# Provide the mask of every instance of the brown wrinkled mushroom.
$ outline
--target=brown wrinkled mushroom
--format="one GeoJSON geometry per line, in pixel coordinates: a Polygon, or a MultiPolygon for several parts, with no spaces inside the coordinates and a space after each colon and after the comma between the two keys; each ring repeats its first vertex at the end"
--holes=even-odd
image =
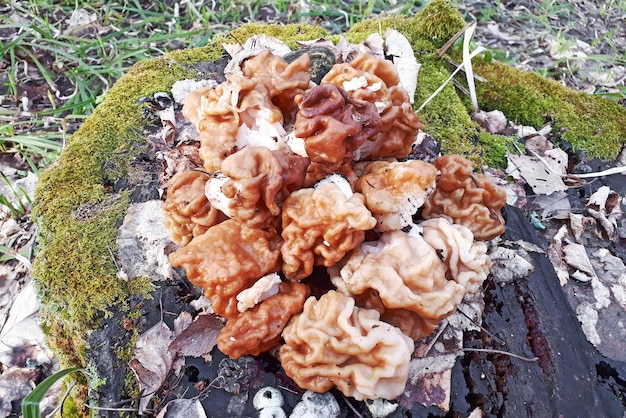
{"type": "Polygon", "coordinates": [[[387,87],[397,86],[400,82],[400,78],[394,65],[391,61],[379,58],[373,55],[366,53],[359,53],[350,63],[351,66],[366,73],[374,75],[384,82],[387,87]]]}
{"type": "Polygon", "coordinates": [[[187,245],[193,238],[202,234],[210,227],[218,222],[219,210],[213,208],[204,193],[206,183],[211,176],[199,171],[178,172],[170,181],[167,196],[164,205],[165,227],[174,243],[181,246],[187,245]]]}
{"type": "Polygon", "coordinates": [[[242,221],[252,228],[268,226],[272,219],[280,215],[280,207],[285,199],[292,191],[301,188],[304,182],[306,169],[310,161],[306,158],[295,155],[287,154],[279,150],[273,151],[261,146],[248,146],[226,158],[221,164],[221,172],[226,177],[225,181],[221,181],[217,178],[210,180],[207,189],[207,196],[214,206],[219,208],[230,217],[242,221]]]}
{"type": "Polygon", "coordinates": [[[277,138],[284,135],[283,120],[283,114],[271,101],[266,88],[253,78],[247,78],[236,75],[230,75],[228,80],[213,88],[206,88],[190,93],[183,107],[183,114],[194,123],[199,133],[200,145],[199,153],[204,163],[204,169],[211,173],[219,170],[222,162],[227,156],[248,145],[262,144],[277,147],[277,138]]]}
{"type": "Polygon", "coordinates": [[[267,88],[268,94],[273,104],[277,106],[281,111],[286,120],[292,121],[296,111],[297,107],[294,101],[295,96],[302,93],[309,88],[311,78],[309,70],[310,59],[308,54],[304,54],[289,64],[284,58],[273,54],[269,51],[263,51],[258,54],[244,61],[241,66],[243,74],[249,78],[254,78],[267,88]]]}
{"type": "Polygon", "coordinates": [[[390,157],[403,158],[407,157],[410,153],[412,149],[412,145],[416,140],[419,130],[425,128],[414,111],[411,105],[409,96],[404,89],[398,86],[394,86],[389,89],[389,94],[391,105],[382,112],[381,115],[383,126],[375,141],[371,141],[364,144],[359,151],[361,158],[367,157],[372,158],[390,157]]]}
{"type": "Polygon", "coordinates": [[[345,395],[359,400],[370,399],[393,399],[403,393],[407,381],[410,358],[414,348],[412,340],[397,328],[380,320],[378,311],[355,307],[354,299],[335,291],[330,291],[317,300],[311,296],[305,303],[302,313],[293,317],[283,332],[285,343],[280,350],[279,358],[285,372],[292,379],[302,388],[316,392],[325,392],[335,386],[345,395]]]}
{"type": "Polygon", "coordinates": [[[341,88],[331,84],[323,84],[312,89],[304,95],[295,96],[299,107],[294,128],[296,137],[304,139],[304,144],[307,155],[314,163],[318,163],[328,167],[325,173],[330,173],[338,167],[350,161],[355,150],[359,147],[369,138],[373,137],[380,131],[380,117],[375,107],[372,103],[349,97],[347,93],[341,88]]]}
{"type": "Polygon", "coordinates": [[[306,188],[295,191],[286,199],[282,207],[282,236],[284,241],[281,251],[283,262],[283,271],[289,280],[298,281],[311,274],[314,266],[318,265],[331,266],[344,257],[344,255],[359,245],[364,239],[366,230],[372,229],[376,225],[376,220],[365,206],[363,195],[351,191],[349,183],[338,175],[338,180],[319,184],[314,188],[306,188]]]}
{"type": "Polygon", "coordinates": [[[368,289],[360,294],[351,296],[355,299],[357,307],[377,310],[381,315],[382,320],[400,329],[405,335],[409,336],[412,340],[416,341],[432,333],[438,326],[440,321],[437,319],[424,319],[414,312],[406,309],[392,309],[386,308],[377,291],[373,289],[368,289]]]}
{"type": "Polygon", "coordinates": [[[434,218],[420,223],[424,240],[437,251],[444,264],[448,280],[453,280],[465,287],[466,292],[473,293],[479,289],[489,272],[491,261],[487,253],[487,245],[481,241],[474,241],[474,237],[470,229],[462,225],[449,223],[445,218],[434,218]]]}
{"type": "Polygon", "coordinates": [[[228,319],[238,316],[236,295],[242,290],[249,287],[259,278],[270,272],[280,268],[279,258],[282,240],[276,232],[250,228],[236,220],[229,219],[210,228],[203,234],[193,239],[189,244],[168,256],[172,267],[184,267],[189,281],[205,289],[205,295],[212,303],[213,310],[218,314],[228,319]]]}
{"type": "Polygon", "coordinates": [[[370,164],[367,169],[366,174],[362,175],[356,185],[356,190],[362,193],[365,198],[365,204],[376,218],[378,230],[383,231],[402,229],[412,223],[412,217],[422,205],[435,186],[436,168],[432,165],[419,160],[411,160],[402,162],[378,162],[370,164]]]}
{"type": "Polygon", "coordinates": [[[405,334],[410,337],[414,342],[429,335],[438,328],[440,321],[435,319],[427,319],[423,318],[418,314],[407,309],[385,309],[381,315],[381,320],[382,320],[400,329],[405,334]]]}
{"type": "Polygon", "coordinates": [[[200,144],[199,154],[203,161],[205,170],[212,172],[218,170],[224,158],[235,151],[237,132],[239,128],[239,116],[237,108],[239,98],[255,88],[257,83],[255,80],[248,80],[242,77],[233,77],[228,81],[223,83],[214,88],[204,88],[190,93],[187,98],[183,107],[183,115],[189,119],[198,129],[200,144]]]}
{"type": "Polygon", "coordinates": [[[422,222],[408,233],[399,230],[383,233],[378,241],[365,242],[348,257],[329,269],[331,280],[340,292],[354,296],[361,302],[380,310],[385,318],[415,339],[428,335],[442,319],[454,312],[467,292],[476,292],[487,276],[491,263],[487,253],[487,246],[482,242],[475,242],[471,232],[466,226],[450,224],[445,218],[422,222]],[[415,318],[401,310],[411,311],[422,319],[415,318]]]}
{"type": "Polygon", "coordinates": [[[461,301],[465,293],[465,286],[446,278],[446,269],[436,250],[432,247],[418,234],[409,234],[402,231],[384,232],[378,241],[364,243],[353,251],[351,255],[337,265],[329,268],[330,279],[340,292],[350,295],[358,295],[370,289],[375,289],[386,309],[406,309],[416,313],[424,319],[439,321],[453,312],[461,301]]]}
{"type": "Polygon", "coordinates": [[[350,163],[345,163],[329,171],[331,167],[326,164],[311,162],[306,171],[304,187],[312,187],[319,181],[331,174],[337,174],[343,177],[352,185],[354,185],[358,179],[356,174],[352,168],[350,163]]]}
{"type": "Polygon", "coordinates": [[[399,77],[395,68],[391,62],[366,53],[360,53],[355,59],[348,63],[342,63],[334,65],[328,73],[323,77],[321,84],[329,83],[340,87],[348,92],[351,96],[380,106],[384,106],[388,105],[388,89],[399,84],[399,77]]]}
{"type": "Polygon", "coordinates": [[[349,63],[336,64],[323,79],[322,83],[330,83],[343,87],[351,97],[367,101],[375,105],[381,117],[380,131],[377,136],[363,143],[354,153],[354,160],[362,160],[368,158],[392,157],[403,158],[408,155],[420,129],[424,127],[420,122],[417,114],[413,111],[408,93],[398,85],[399,77],[395,68],[391,62],[362,52],[354,60],[349,63]]]}
{"type": "Polygon", "coordinates": [[[262,301],[253,308],[241,313],[235,318],[228,321],[218,336],[217,345],[220,351],[235,360],[243,355],[257,355],[277,346],[280,342],[282,330],[292,316],[302,311],[305,300],[309,294],[308,286],[300,283],[281,282],[279,286],[278,293],[262,301]]]}
{"type": "Polygon", "coordinates": [[[425,203],[422,215],[424,219],[443,217],[456,224],[464,225],[470,229],[477,240],[490,240],[502,234],[505,228],[505,223],[500,211],[506,203],[506,194],[504,190],[492,183],[488,176],[481,174],[474,174],[471,162],[460,155],[445,155],[436,159],[433,163],[440,172],[437,181],[435,190],[429,197],[425,203]]]}

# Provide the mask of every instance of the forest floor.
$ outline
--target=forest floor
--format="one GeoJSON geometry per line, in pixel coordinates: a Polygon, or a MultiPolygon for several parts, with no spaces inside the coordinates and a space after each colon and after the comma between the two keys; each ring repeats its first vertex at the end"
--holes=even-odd
{"type": "MultiPolygon", "coordinates": [[[[135,61],[173,49],[201,45],[212,34],[229,29],[236,22],[248,21],[281,22],[305,21],[323,25],[331,32],[341,32],[360,19],[383,12],[385,5],[370,1],[372,7],[355,9],[358,2],[300,2],[297,7],[271,2],[264,6],[244,6],[242,2],[228,1],[221,4],[214,2],[210,10],[197,10],[191,3],[149,2],[144,9],[137,5],[121,9],[94,10],[87,5],[83,8],[38,2],[6,3],[0,6],[0,141],[0,343],[0,417],[16,411],[21,398],[32,390],[32,386],[57,369],[53,356],[46,348],[37,326],[37,309],[30,274],[30,263],[36,249],[36,227],[30,215],[30,207],[39,171],[50,165],[62,150],[64,141],[103,98],[110,87],[135,61]],[[134,45],[123,39],[136,37],[134,45]]],[[[600,95],[626,106],[626,3],[620,0],[563,2],[544,0],[486,1],[454,2],[468,22],[474,18],[478,23],[474,41],[491,51],[495,59],[557,80],[572,89],[600,95]]],[[[394,7],[392,11],[413,13],[421,7],[420,1],[394,7]]],[[[623,180],[610,182],[622,200],[626,194],[623,180]]]]}

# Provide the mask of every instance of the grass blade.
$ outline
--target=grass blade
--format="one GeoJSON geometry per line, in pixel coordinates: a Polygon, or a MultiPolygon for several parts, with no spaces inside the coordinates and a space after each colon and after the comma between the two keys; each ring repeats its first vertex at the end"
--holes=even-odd
{"type": "Polygon", "coordinates": [[[40,404],[43,399],[51,387],[58,381],[73,372],[84,371],[84,368],[78,367],[70,368],[58,372],[42,381],[32,392],[23,399],[22,404],[22,413],[24,418],[40,418],[40,404]]]}

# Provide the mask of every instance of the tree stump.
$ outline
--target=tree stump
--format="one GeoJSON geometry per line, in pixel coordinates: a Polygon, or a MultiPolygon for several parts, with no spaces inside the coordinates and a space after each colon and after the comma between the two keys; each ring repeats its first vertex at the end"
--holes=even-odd
{"type": "MultiPolygon", "coordinates": [[[[165,232],[150,229],[161,222],[159,179],[164,163],[156,158],[155,145],[143,133],[142,107],[136,101],[168,89],[180,78],[219,77],[226,61],[220,57],[218,41],[209,47],[186,53],[176,53],[136,65],[118,84],[73,138],[58,163],[44,174],[40,183],[35,210],[42,229],[43,248],[36,263],[35,274],[42,299],[42,321],[50,342],[60,355],[63,365],[87,365],[92,375],[90,381],[82,381],[79,402],[88,396],[102,408],[123,408],[137,403],[137,386],[128,366],[137,337],[162,319],[172,330],[175,313],[196,311],[188,302],[202,292],[188,282],[181,271],[168,271],[166,257],[168,251],[165,232]],[[132,211],[137,211],[136,219],[124,222],[132,211]]],[[[399,406],[390,416],[467,416],[478,407],[491,417],[545,416],[580,417],[623,417],[626,410],[626,364],[602,357],[586,338],[564,294],[554,270],[545,254],[532,253],[533,274],[503,286],[487,280],[483,330],[465,334],[465,354],[458,358],[452,372],[450,412],[414,404],[409,410],[399,406]],[[510,356],[506,352],[537,359],[534,363],[510,356]]],[[[199,397],[208,416],[257,416],[251,402],[255,391],[266,385],[283,388],[287,412],[292,410],[303,392],[285,375],[276,359],[269,354],[232,361],[214,349],[210,359],[187,358],[180,376],[171,375],[156,396],[161,405],[170,399],[199,397]]],[[[521,240],[540,246],[544,245],[521,211],[507,205],[505,241],[521,240]]],[[[365,404],[344,398],[340,393],[333,391],[341,406],[341,416],[372,416],[365,404]]],[[[308,39],[320,36],[317,28],[295,25],[269,31],[285,37],[308,39]]],[[[117,416],[119,411],[100,409],[99,416],[117,416]]]]}

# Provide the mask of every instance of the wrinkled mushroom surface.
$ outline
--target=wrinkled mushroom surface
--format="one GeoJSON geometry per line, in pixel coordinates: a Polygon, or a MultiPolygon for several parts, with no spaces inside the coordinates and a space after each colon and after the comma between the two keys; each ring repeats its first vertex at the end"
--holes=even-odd
{"type": "Polygon", "coordinates": [[[295,60],[289,63],[283,58],[273,54],[269,51],[263,51],[258,54],[244,61],[241,67],[243,74],[249,78],[255,78],[266,88],[272,103],[278,107],[286,120],[292,121],[297,110],[297,106],[294,101],[295,96],[302,93],[310,87],[311,76],[309,70],[310,59],[308,54],[303,54],[295,60]]]}
{"type": "Polygon", "coordinates": [[[229,320],[222,329],[217,340],[217,345],[220,351],[234,359],[238,358],[243,355],[257,355],[278,345],[280,341],[282,332],[289,319],[295,314],[301,312],[305,301],[309,294],[308,286],[300,283],[283,282],[279,286],[278,293],[264,300],[251,309],[239,314],[236,318],[229,320]]]}
{"type": "Polygon", "coordinates": [[[289,279],[297,281],[310,275],[316,265],[332,266],[363,241],[365,237],[365,231],[374,228],[376,220],[365,206],[363,194],[355,193],[348,197],[337,184],[330,182],[319,187],[301,189],[292,193],[285,201],[282,208],[282,237],[284,242],[281,248],[283,271],[289,279]]]}
{"type": "Polygon", "coordinates": [[[383,231],[402,229],[412,223],[412,217],[422,205],[435,186],[436,168],[432,165],[419,160],[410,160],[402,162],[378,162],[372,165],[372,171],[360,177],[356,187],[365,197],[366,205],[376,218],[378,230],[383,231]]]}
{"type": "Polygon", "coordinates": [[[332,281],[339,291],[351,295],[358,295],[369,289],[375,289],[386,308],[396,309],[401,308],[413,311],[423,318],[438,320],[452,313],[461,301],[465,292],[464,287],[452,280],[446,280],[445,267],[436,250],[432,247],[419,235],[413,235],[397,230],[383,233],[378,241],[364,243],[341,263],[329,269],[332,281]]]}
{"type": "Polygon", "coordinates": [[[391,62],[366,53],[361,53],[348,63],[336,64],[321,82],[334,84],[346,90],[350,97],[374,104],[381,118],[380,123],[379,133],[363,143],[353,154],[354,160],[363,160],[369,157],[374,158],[389,157],[404,158],[410,153],[412,144],[416,139],[419,129],[424,128],[415,112],[413,111],[408,93],[398,85],[399,77],[396,69],[391,62]]]}
{"type": "Polygon", "coordinates": [[[436,159],[433,164],[440,171],[435,190],[429,197],[425,203],[422,215],[425,219],[440,217],[445,217],[453,223],[464,225],[470,229],[477,240],[489,240],[501,235],[504,231],[505,223],[500,211],[506,203],[506,194],[504,190],[496,185],[485,174],[474,174],[471,162],[460,155],[445,155],[436,159]]]}
{"type": "Polygon", "coordinates": [[[206,297],[211,301],[214,312],[227,318],[234,318],[239,314],[236,296],[240,291],[251,286],[259,278],[269,272],[279,268],[279,259],[282,240],[276,232],[250,228],[236,220],[229,219],[208,229],[205,233],[193,239],[189,244],[170,254],[169,259],[172,267],[183,267],[189,280],[193,283],[204,288],[206,297]]]}
{"type": "Polygon", "coordinates": [[[492,262],[487,254],[487,245],[481,241],[475,241],[471,230],[463,225],[453,224],[441,217],[421,222],[422,234],[425,241],[438,252],[444,264],[447,278],[456,282],[465,287],[466,292],[473,293],[477,291],[487,277],[492,262]]]}
{"type": "Polygon", "coordinates": [[[331,172],[336,168],[352,159],[353,152],[369,138],[373,137],[379,132],[381,121],[376,108],[372,103],[351,97],[340,87],[330,84],[323,84],[312,89],[306,94],[295,97],[299,107],[294,128],[296,137],[303,138],[307,156],[314,162],[328,166],[327,173],[331,172]]]}
{"type": "Polygon", "coordinates": [[[281,347],[279,357],[285,372],[302,388],[317,392],[325,392],[335,386],[345,395],[353,397],[358,400],[382,398],[393,399],[402,393],[406,384],[410,358],[413,351],[413,341],[397,328],[380,320],[378,311],[356,307],[354,299],[335,291],[329,291],[318,300],[311,296],[305,303],[302,313],[293,317],[283,332],[285,344],[281,347]]]}
{"type": "Polygon", "coordinates": [[[306,169],[309,163],[308,158],[286,153],[280,150],[271,150],[262,146],[248,146],[226,158],[221,164],[221,172],[228,178],[220,186],[219,193],[224,196],[213,196],[212,192],[208,192],[209,198],[218,201],[223,198],[227,199],[227,213],[233,218],[241,221],[252,227],[265,227],[269,225],[273,217],[279,217],[281,211],[280,207],[285,199],[292,191],[300,188],[304,183],[306,169]]]}
{"type": "Polygon", "coordinates": [[[502,233],[504,223],[499,212],[504,204],[504,192],[480,174],[473,174],[470,162],[459,156],[439,157],[432,165],[420,160],[397,161],[408,156],[422,126],[393,64],[382,57],[356,51],[331,68],[318,85],[311,82],[308,53],[298,54],[291,63],[269,51],[246,55],[228,70],[225,83],[190,93],[182,110],[199,132],[199,154],[205,172],[178,173],[171,181],[166,202],[166,225],[173,240],[182,247],[169,256],[172,267],[183,267],[190,281],[202,287],[215,312],[228,320],[217,341],[218,348],[232,358],[259,354],[280,345],[280,361],[285,371],[301,388],[322,393],[335,386],[346,395],[359,400],[398,397],[405,388],[414,341],[433,333],[443,318],[453,313],[467,292],[476,292],[488,273],[490,263],[485,244],[474,239],[490,239],[502,233]],[[325,266],[331,282],[311,276],[315,266],[325,266]],[[318,299],[309,296],[310,289],[327,289],[336,286],[318,299]],[[430,220],[419,222],[417,215],[430,220]]]}
{"type": "Polygon", "coordinates": [[[206,183],[211,176],[199,171],[190,171],[188,172],[179,172],[170,180],[167,197],[164,204],[165,227],[174,243],[183,246],[189,243],[193,238],[202,234],[210,227],[218,222],[219,211],[211,206],[204,192],[206,183]]]}

